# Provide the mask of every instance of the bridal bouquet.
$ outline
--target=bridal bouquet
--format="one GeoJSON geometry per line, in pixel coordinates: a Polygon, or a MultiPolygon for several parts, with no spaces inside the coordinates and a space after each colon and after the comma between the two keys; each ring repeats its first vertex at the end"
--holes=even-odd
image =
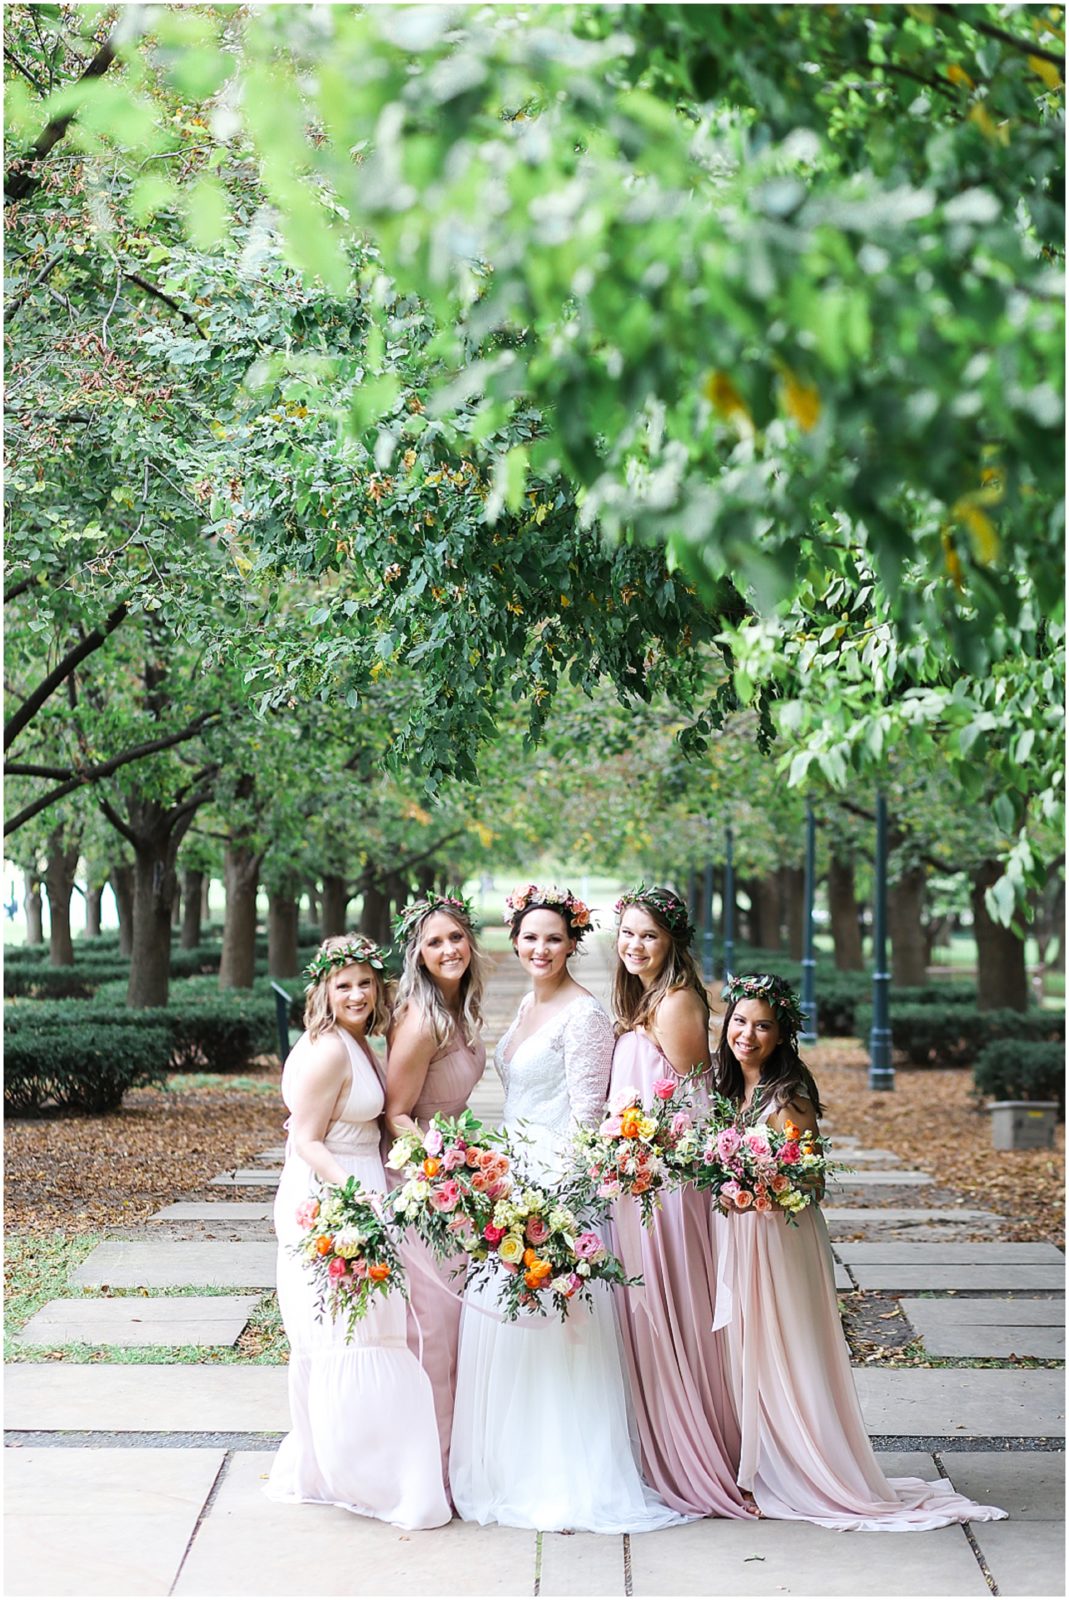
{"type": "Polygon", "coordinates": [[[701,1128],[701,1147],[692,1177],[697,1187],[710,1190],[724,1211],[751,1209],[758,1214],[770,1214],[778,1208],[785,1212],[787,1223],[796,1223],[798,1213],[818,1202],[831,1167],[824,1139],[808,1134],[803,1138],[799,1128],[787,1120],[784,1131],[750,1122],[731,1100],[716,1095],[713,1119],[701,1128]]]}
{"type": "Polygon", "coordinates": [[[589,1300],[594,1283],[628,1284],[642,1281],[626,1277],[620,1261],[608,1251],[598,1234],[584,1221],[585,1201],[574,1185],[550,1194],[540,1187],[517,1187],[495,1204],[491,1220],[482,1231],[488,1254],[474,1267],[473,1278],[495,1270],[502,1275],[498,1298],[506,1320],[513,1322],[524,1309],[545,1316],[551,1309],[565,1321],[574,1303],[589,1300]]]}
{"type": "Polygon", "coordinates": [[[454,1120],[437,1114],[425,1135],[414,1129],[400,1136],[391,1148],[386,1165],[403,1174],[405,1182],[388,1197],[390,1214],[411,1227],[439,1260],[447,1260],[462,1250],[479,1260],[489,1253],[483,1234],[496,1206],[511,1190],[510,1160],[500,1135],[486,1129],[468,1109],[454,1120]]]}
{"type": "Polygon", "coordinates": [[[363,1191],[356,1177],[350,1176],[343,1184],[325,1186],[319,1197],[306,1200],[297,1209],[297,1221],[305,1230],[305,1237],[290,1249],[302,1259],[311,1271],[317,1296],[317,1321],[329,1314],[332,1319],[347,1318],[346,1338],[351,1339],[356,1322],[366,1316],[375,1295],[386,1295],[397,1289],[406,1292],[403,1268],[383,1214],[383,1197],[363,1191]]]}
{"type": "Polygon", "coordinates": [[[691,1100],[685,1089],[686,1080],[659,1078],[653,1082],[651,1104],[644,1106],[639,1090],[625,1087],[610,1098],[605,1119],[596,1130],[580,1126],[572,1138],[577,1166],[593,1187],[590,1195],[604,1201],[625,1197],[638,1199],[643,1223],[649,1227],[659,1206],[660,1191],[677,1188],[691,1178],[701,1142],[691,1100]]]}

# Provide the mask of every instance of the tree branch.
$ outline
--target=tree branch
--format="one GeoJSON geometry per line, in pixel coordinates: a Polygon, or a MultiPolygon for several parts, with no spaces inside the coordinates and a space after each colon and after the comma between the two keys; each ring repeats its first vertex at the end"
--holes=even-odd
{"type": "MultiPolygon", "coordinates": [[[[216,711],[202,713],[181,731],[131,748],[106,762],[85,769],[71,780],[67,781],[29,805],[4,825],[4,836],[11,834],[45,809],[74,790],[102,780],[129,763],[185,742],[196,736],[207,723],[218,718],[222,714],[216,711]]],[[[121,832],[125,830],[109,811],[109,802],[103,800],[99,803],[104,813],[121,832]]]]}
{"type": "MultiPolygon", "coordinates": [[[[443,845],[464,834],[465,828],[458,828],[441,837],[421,852],[394,865],[389,869],[393,873],[401,873],[423,862],[435,854],[443,845]]],[[[366,870],[357,878],[353,891],[354,895],[371,886],[379,880],[380,874],[374,867],[370,872],[366,870]]]]}
{"type": "Polygon", "coordinates": [[[15,599],[35,585],[37,576],[32,575],[9,587],[5,587],[4,594],[4,604],[15,599]]]}
{"type": "Polygon", "coordinates": [[[4,764],[4,777],[18,776],[35,777],[64,781],[76,775],[73,768],[59,768],[29,763],[13,762],[4,764]]]}
{"type": "Polygon", "coordinates": [[[202,339],[209,338],[194,316],[184,308],[172,297],[145,278],[136,273],[124,271],[122,275],[128,281],[133,283],[155,298],[163,302],[179,314],[187,324],[193,328],[202,339]]]}
{"type": "Polygon", "coordinates": [[[122,601],[112,612],[101,627],[95,629],[73,648],[18,709],[5,726],[4,745],[5,751],[17,736],[64,680],[91,654],[103,645],[108,637],[128,616],[128,604],[122,601]]]}
{"type": "Polygon", "coordinates": [[[26,67],[6,45],[4,51],[4,58],[10,62],[27,80],[39,95],[44,96],[46,92],[43,85],[34,77],[26,67]]]}
{"type": "Polygon", "coordinates": [[[100,802],[100,810],[105,817],[128,842],[136,846],[137,840],[135,833],[109,802],[103,798],[100,802]]]}
{"type": "MultiPolygon", "coordinates": [[[[1024,55],[1032,55],[1054,64],[1064,73],[1066,65],[1066,57],[1049,50],[1030,40],[1022,38],[989,22],[982,21],[970,16],[965,18],[955,17],[959,23],[963,22],[986,36],[999,40],[1024,55]]],[[[957,6],[949,4],[939,4],[936,9],[941,13],[953,16],[957,13],[957,6]]]]}
{"type": "Polygon", "coordinates": [[[45,264],[24,289],[14,296],[7,308],[7,321],[11,320],[36,288],[42,284],[49,276],[62,259],[65,252],[61,250],[56,252],[45,264]]]}
{"type": "MultiPolygon", "coordinates": [[[[50,120],[27,155],[16,160],[5,174],[4,187],[8,200],[22,199],[36,188],[40,180],[29,168],[30,164],[42,161],[63,137],[76,113],[72,111],[50,120]]],[[[128,12],[118,23],[105,42],[96,53],[77,81],[80,84],[103,75],[115,60],[118,44],[130,36],[132,31],[128,12]]],[[[141,7],[133,7],[133,11],[140,12],[141,7]]]]}

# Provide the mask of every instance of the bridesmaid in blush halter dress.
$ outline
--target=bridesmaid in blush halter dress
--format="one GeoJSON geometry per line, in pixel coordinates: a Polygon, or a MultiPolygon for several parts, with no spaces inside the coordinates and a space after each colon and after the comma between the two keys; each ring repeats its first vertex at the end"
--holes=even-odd
{"type": "Polygon", "coordinates": [[[264,1492],[275,1501],[324,1503],[411,1529],[438,1527],[451,1518],[437,1452],[431,1384],[406,1345],[404,1299],[396,1292],[374,1304],[346,1338],[346,1319],[319,1318],[311,1274],[290,1247],[306,1236],[297,1214],[323,1184],[339,1184],[354,1175],[364,1190],[382,1195],[386,1188],[379,1146],[383,1091],[368,1041],[388,1020],[382,951],[356,935],[326,939],[310,968],[305,1032],[287,1057],[281,1093],[290,1113],[285,1159],[274,1210],[278,1246],[277,1297],[289,1345],[288,1388],[292,1427],[275,1457],[264,1492]]]}
{"type": "MultiPolygon", "coordinates": [[[[804,1520],[832,1529],[886,1532],[935,1529],[953,1523],[1004,1518],[1005,1511],[971,1503],[943,1481],[885,1477],[876,1461],[857,1400],[834,1287],[833,1258],[824,1217],[817,1205],[808,1205],[791,1226],[779,1209],[761,1215],[735,1208],[716,1217],[720,1263],[718,1320],[726,1323],[733,1385],[742,1436],[739,1482],[751,1492],[763,1516],[804,1520]]],[[[729,1002],[715,1064],[717,1089],[739,1104],[748,1121],[785,1130],[790,1121],[801,1137],[817,1134],[822,1109],[814,1080],[797,1053],[797,1031],[803,1019],[798,999],[784,979],[767,974],[729,979],[723,995],[729,1002]]]]}
{"type": "MultiPolygon", "coordinates": [[[[643,1275],[643,1287],[617,1289],[616,1300],[645,1476],[669,1506],[691,1515],[742,1518],[753,1514],[736,1481],[741,1436],[732,1403],[724,1334],[714,1332],[717,1273],[710,1198],[688,1186],[665,1196],[651,1228],[642,1227],[638,1202],[625,1197],[613,1207],[612,1245],[629,1275],[643,1275]]],[[[685,905],[668,888],[639,886],[618,901],[617,961],[612,988],[617,1037],[612,1063],[610,1097],[629,1087],[638,1090],[648,1105],[655,1080],[682,1077],[710,1062],[708,998],[689,949],[694,934],[685,905]]],[[[697,1115],[707,1111],[706,1076],[691,1085],[697,1115]]]]}
{"type": "MultiPolygon", "coordinates": [[[[424,1131],[436,1113],[452,1118],[463,1112],[485,1068],[485,1050],[480,1038],[484,959],[478,949],[471,907],[460,894],[432,894],[409,905],[400,915],[397,928],[404,964],[389,1038],[385,1116],[388,1135],[394,1138],[417,1125],[424,1131]]],[[[447,1485],[465,1256],[440,1264],[411,1232],[400,1251],[408,1272],[409,1297],[408,1338],[410,1348],[417,1353],[433,1385],[443,1473],[447,1485]]]]}

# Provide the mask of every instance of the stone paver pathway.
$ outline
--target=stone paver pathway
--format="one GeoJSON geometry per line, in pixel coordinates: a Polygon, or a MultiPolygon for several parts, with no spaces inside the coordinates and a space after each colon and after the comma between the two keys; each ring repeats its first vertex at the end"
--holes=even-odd
{"type": "MultiPolygon", "coordinates": [[[[1063,1370],[1053,1367],[860,1367],[855,1374],[866,1425],[888,1475],[947,1476],[963,1494],[1008,1508],[1012,1521],[912,1535],[839,1535],[802,1523],[703,1521],[660,1533],[615,1537],[549,1534],[463,1524],[414,1535],[328,1507],[275,1506],[261,1492],[277,1440],[288,1426],[285,1366],[211,1363],[211,1347],[232,1341],[261,1296],[196,1293],[213,1287],[268,1291],[275,1278],[270,1199],[284,1152],[280,1143],[212,1181],[219,1201],[177,1197],[133,1238],[109,1238],[71,1277],[71,1285],[127,1287],[127,1294],[57,1300],[39,1312],[22,1337],[56,1346],[77,1339],[107,1347],[136,1341],[202,1346],[206,1358],[194,1365],[52,1362],[9,1366],[5,1398],[9,1532],[5,1549],[5,1592],[12,1595],[307,1596],[440,1593],[460,1595],[1050,1595],[1063,1593],[1063,1370]],[[245,1189],[259,1190],[255,1199],[228,1198],[245,1189]]],[[[838,1156],[856,1168],[829,1190],[827,1209],[840,1293],[867,1291],[901,1310],[932,1356],[995,1356],[1008,1340],[1017,1356],[1064,1348],[1064,1259],[1054,1247],[998,1244],[999,1218],[974,1207],[923,1206],[930,1173],[904,1167],[896,1153],[837,1139],[838,1156]],[[959,1241],[987,1227],[991,1241],[959,1241]]],[[[508,957],[496,965],[486,1007],[489,1054],[527,987],[521,968],[508,957]]],[[[601,938],[577,962],[577,977],[607,1002],[612,947],[601,938]]],[[[471,1103],[478,1116],[496,1122],[504,1099],[491,1064],[471,1103]]]]}

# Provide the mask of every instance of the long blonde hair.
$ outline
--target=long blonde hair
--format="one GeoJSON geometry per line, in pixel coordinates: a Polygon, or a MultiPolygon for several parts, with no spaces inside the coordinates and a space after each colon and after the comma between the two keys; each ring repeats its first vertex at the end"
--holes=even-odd
{"type": "Polygon", "coordinates": [[[611,997],[616,1032],[618,1036],[639,1027],[651,1028],[658,1007],[668,993],[684,989],[693,990],[702,1004],[707,1034],[710,1026],[710,1006],[706,988],[689,947],[690,930],[675,931],[670,927],[663,912],[655,902],[637,898],[629,904],[640,904],[659,928],[670,936],[671,945],[662,969],[648,988],[644,987],[638,977],[627,970],[617,950],[611,997]]]}
{"type": "MultiPolygon", "coordinates": [[[[375,948],[360,934],[331,935],[320,944],[317,956],[328,955],[336,951],[353,949],[354,954],[352,964],[369,964],[375,978],[375,1001],[365,1033],[368,1037],[386,1032],[391,1020],[391,1008],[387,978],[384,970],[368,962],[360,962],[357,953],[362,948],[375,948]]],[[[335,965],[307,987],[304,1025],[310,1040],[315,1041],[322,1033],[337,1025],[329,993],[331,979],[335,971],[344,970],[342,966],[335,965]]]]}
{"type": "Polygon", "coordinates": [[[425,927],[431,917],[440,913],[449,917],[467,936],[471,951],[470,963],[460,982],[460,1030],[466,1044],[472,1047],[482,1025],[482,1004],[487,961],[478,946],[474,925],[461,909],[432,903],[412,920],[406,929],[403,947],[403,967],[398,986],[393,1015],[394,1028],[410,1008],[414,1008],[422,1020],[430,1025],[437,1049],[441,1047],[453,1032],[457,1024],[440,991],[421,959],[420,951],[425,927]]]}

